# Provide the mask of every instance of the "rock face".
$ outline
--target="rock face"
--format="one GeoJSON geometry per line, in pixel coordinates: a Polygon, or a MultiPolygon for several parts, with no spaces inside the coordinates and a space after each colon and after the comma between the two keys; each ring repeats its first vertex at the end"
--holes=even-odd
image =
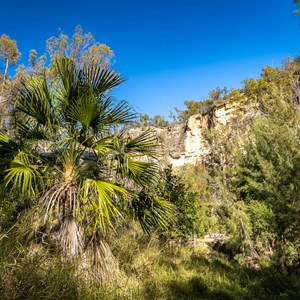
{"type": "Polygon", "coordinates": [[[210,146],[205,133],[210,128],[214,128],[217,130],[224,125],[228,125],[234,114],[237,109],[237,107],[231,104],[222,103],[216,106],[205,114],[200,114],[190,117],[187,123],[176,123],[164,128],[155,128],[158,132],[163,142],[163,156],[162,163],[165,165],[171,165],[174,167],[178,167],[187,164],[194,164],[198,161],[202,161],[210,152],[210,146]]]}

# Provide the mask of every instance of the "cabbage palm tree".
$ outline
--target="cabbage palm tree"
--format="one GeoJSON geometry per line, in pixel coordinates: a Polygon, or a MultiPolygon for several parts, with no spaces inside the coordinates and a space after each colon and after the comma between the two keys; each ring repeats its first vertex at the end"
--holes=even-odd
{"type": "Polygon", "coordinates": [[[51,80],[44,75],[32,76],[23,83],[16,100],[17,130],[18,141],[11,140],[4,133],[0,133],[0,154],[4,159],[1,167],[8,165],[4,173],[6,184],[18,189],[26,199],[36,199],[39,207],[43,213],[43,225],[51,231],[62,251],[69,256],[76,256],[82,253],[92,253],[99,256],[93,259],[100,268],[107,268],[107,260],[110,255],[104,240],[110,228],[114,228],[117,221],[128,215],[136,216],[145,231],[149,231],[154,226],[166,227],[172,209],[168,203],[155,199],[150,203],[138,198],[137,193],[145,187],[155,183],[157,172],[157,139],[151,131],[146,131],[133,138],[123,127],[134,120],[136,116],[126,101],[116,102],[109,94],[112,88],[116,87],[123,82],[122,77],[113,71],[94,65],[78,68],[72,60],[65,58],[53,62],[56,77],[51,80]]]}

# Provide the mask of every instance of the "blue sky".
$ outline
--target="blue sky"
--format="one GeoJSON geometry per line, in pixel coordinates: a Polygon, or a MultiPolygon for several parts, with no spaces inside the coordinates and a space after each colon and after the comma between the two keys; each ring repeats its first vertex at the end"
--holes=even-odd
{"type": "Polygon", "coordinates": [[[80,24],[86,32],[92,32],[97,41],[107,44],[114,50],[116,62],[114,67],[127,77],[127,81],[114,92],[115,98],[126,99],[138,112],[168,116],[173,107],[184,108],[184,100],[203,100],[211,89],[218,87],[238,88],[244,78],[257,78],[265,65],[278,66],[288,56],[294,57],[300,50],[300,18],[292,14],[295,7],[292,0],[137,0],[59,0],[30,0],[24,1],[18,0],[10,1],[2,0],[0,8],[0,33],[5,33],[17,41],[19,49],[22,53],[22,61],[26,63],[28,59],[28,51],[34,47],[40,55],[44,53],[46,39],[53,35],[59,36],[60,30],[71,36],[76,25],[80,24]]]}

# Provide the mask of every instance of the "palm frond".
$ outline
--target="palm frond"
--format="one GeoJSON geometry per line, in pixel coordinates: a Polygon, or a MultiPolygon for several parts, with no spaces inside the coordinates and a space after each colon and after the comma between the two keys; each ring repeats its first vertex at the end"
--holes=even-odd
{"type": "Polygon", "coordinates": [[[75,101],[69,105],[67,113],[68,113],[69,117],[75,121],[75,122],[79,122],[83,126],[89,127],[92,122],[99,116],[99,107],[98,102],[94,95],[95,94],[87,94],[85,95],[80,97],[75,101]]]}
{"type": "Polygon", "coordinates": [[[111,89],[119,85],[124,82],[124,79],[119,74],[112,70],[102,68],[98,65],[94,64],[95,65],[89,65],[84,67],[83,71],[85,76],[86,82],[93,90],[99,94],[108,92],[111,89]]]}
{"type": "Polygon", "coordinates": [[[24,120],[18,120],[16,124],[18,129],[18,131],[22,138],[24,138],[30,140],[48,140],[52,135],[53,137],[52,127],[46,125],[49,125],[47,124],[40,124],[38,123],[34,120],[30,118],[25,117],[24,120]]]}
{"type": "Polygon", "coordinates": [[[11,156],[16,153],[17,153],[20,148],[20,145],[9,138],[7,135],[0,131],[0,155],[2,159],[7,156],[11,156]]]}
{"type": "Polygon", "coordinates": [[[133,160],[127,155],[125,155],[125,160],[123,155],[122,161],[118,160],[118,173],[122,175],[122,178],[130,178],[136,183],[143,186],[154,184],[156,181],[158,173],[158,169],[156,164],[149,162],[145,162],[134,160],[133,160]]]}
{"type": "Polygon", "coordinates": [[[67,58],[63,58],[53,63],[56,69],[61,83],[59,88],[56,92],[56,97],[59,101],[62,113],[66,120],[73,123],[78,121],[84,126],[90,126],[95,131],[101,129],[106,126],[128,122],[134,118],[136,114],[132,114],[130,106],[125,101],[121,102],[114,106],[111,98],[106,96],[109,91],[123,82],[123,80],[120,75],[111,70],[103,69],[96,65],[89,66],[82,69],[77,69],[73,61],[67,58]]]}
{"type": "Polygon", "coordinates": [[[112,150],[114,149],[113,138],[115,137],[111,136],[107,136],[107,137],[101,139],[94,143],[93,148],[97,150],[101,155],[105,154],[108,150],[112,150]]]}
{"type": "Polygon", "coordinates": [[[149,234],[155,228],[167,229],[170,223],[172,222],[175,210],[175,207],[169,202],[152,196],[142,191],[137,198],[132,201],[131,214],[133,218],[137,218],[142,228],[145,232],[149,234]]]}
{"type": "Polygon", "coordinates": [[[36,194],[37,189],[37,182],[40,175],[36,167],[30,163],[30,157],[26,152],[20,151],[10,163],[10,168],[6,170],[6,175],[5,177],[6,185],[9,185],[11,183],[16,187],[21,190],[23,195],[28,195],[28,196],[36,194]]]}
{"type": "Polygon", "coordinates": [[[112,97],[107,97],[103,95],[96,101],[98,101],[97,105],[97,109],[95,111],[95,116],[97,111],[97,117],[93,118],[89,125],[93,130],[94,134],[107,134],[105,133],[114,126],[125,124],[132,122],[136,117],[136,113],[133,112],[131,106],[125,101],[121,101],[116,103],[112,97]]]}
{"type": "Polygon", "coordinates": [[[112,125],[124,124],[132,122],[136,117],[136,113],[132,112],[132,108],[126,101],[122,101],[118,102],[114,107],[114,103],[113,98],[109,97],[100,105],[104,108],[101,112],[97,126],[100,130],[103,127],[107,126],[112,125]]]}
{"type": "Polygon", "coordinates": [[[53,64],[55,71],[57,74],[57,86],[55,91],[54,96],[57,101],[57,108],[62,123],[66,122],[71,123],[76,123],[76,120],[74,121],[73,117],[69,115],[70,111],[70,106],[73,106],[76,102],[78,98],[84,94],[84,87],[80,85],[81,78],[80,80],[81,75],[80,71],[76,67],[75,62],[65,57],[63,57],[54,61],[53,64]]]}
{"type": "Polygon", "coordinates": [[[153,145],[153,141],[147,142],[148,135],[145,136],[143,140],[137,138],[135,142],[130,143],[124,139],[124,135],[120,134],[115,136],[112,140],[109,146],[112,150],[111,157],[115,162],[116,170],[117,174],[123,179],[127,178],[132,180],[136,183],[140,185],[145,186],[149,184],[152,184],[156,181],[158,172],[158,166],[153,162],[141,161],[147,159],[147,155],[142,155],[143,151],[150,152],[153,145]],[[137,156],[142,160],[133,159],[137,156]],[[129,144],[129,150],[127,146],[129,144]]]}
{"type": "Polygon", "coordinates": [[[81,134],[86,134],[84,133],[90,132],[94,134],[99,134],[103,136],[107,133],[106,132],[114,126],[121,124],[125,124],[133,121],[136,116],[127,102],[123,101],[120,102],[115,105],[113,99],[109,97],[104,100],[98,97],[92,93],[87,93],[70,104],[67,109],[68,118],[78,125],[81,130],[81,134]]]}
{"type": "Polygon", "coordinates": [[[46,125],[47,123],[56,124],[55,115],[53,112],[53,97],[49,89],[46,79],[45,75],[43,76],[33,76],[28,80],[27,80],[22,83],[23,87],[19,92],[16,104],[16,108],[34,119],[40,124],[46,125]]]}
{"type": "Polygon", "coordinates": [[[126,144],[126,150],[131,153],[137,155],[145,155],[157,158],[158,155],[161,148],[158,137],[157,138],[157,133],[150,129],[143,132],[137,136],[129,140],[126,144]]]}
{"type": "Polygon", "coordinates": [[[116,205],[118,198],[127,198],[128,195],[126,190],[118,186],[111,183],[93,179],[87,178],[82,182],[83,197],[84,201],[92,208],[91,212],[92,216],[92,221],[95,228],[99,228],[104,231],[106,230],[107,226],[113,227],[113,220],[120,214],[118,210],[116,205]]]}

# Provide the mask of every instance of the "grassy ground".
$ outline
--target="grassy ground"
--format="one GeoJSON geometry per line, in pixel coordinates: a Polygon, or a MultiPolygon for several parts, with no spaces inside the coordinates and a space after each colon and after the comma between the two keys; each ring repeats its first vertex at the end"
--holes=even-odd
{"type": "Polygon", "coordinates": [[[1,299],[120,299],[147,299],[151,300],[176,299],[221,299],[300,299],[300,279],[298,274],[284,274],[274,268],[267,268],[256,271],[249,269],[235,261],[229,260],[222,254],[215,252],[208,253],[203,247],[195,250],[169,243],[162,245],[156,237],[139,236],[126,233],[111,241],[112,249],[120,263],[121,275],[117,284],[103,287],[96,284],[82,279],[81,274],[75,273],[73,266],[68,263],[63,263],[53,255],[38,252],[29,256],[24,254],[29,249],[17,244],[10,248],[4,242],[5,238],[1,240],[0,271],[0,291],[1,299]]]}
{"type": "Polygon", "coordinates": [[[209,299],[218,299],[222,300],[231,299],[300,299],[300,277],[296,274],[283,274],[278,270],[273,267],[270,267],[256,271],[241,265],[237,262],[232,260],[228,260],[226,256],[216,252],[212,252],[208,253],[203,247],[194,251],[186,247],[172,246],[168,245],[160,246],[157,240],[143,238],[130,243],[131,257],[124,255],[130,253],[126,247],[127,243],[122,243],[122,250],[119,249],[119,255],[123,257],[123,264],[120,265],[126,272],[129,279],[136,284],[137,288],[131,290],[133,297],[128,299],[209,299]]]}

